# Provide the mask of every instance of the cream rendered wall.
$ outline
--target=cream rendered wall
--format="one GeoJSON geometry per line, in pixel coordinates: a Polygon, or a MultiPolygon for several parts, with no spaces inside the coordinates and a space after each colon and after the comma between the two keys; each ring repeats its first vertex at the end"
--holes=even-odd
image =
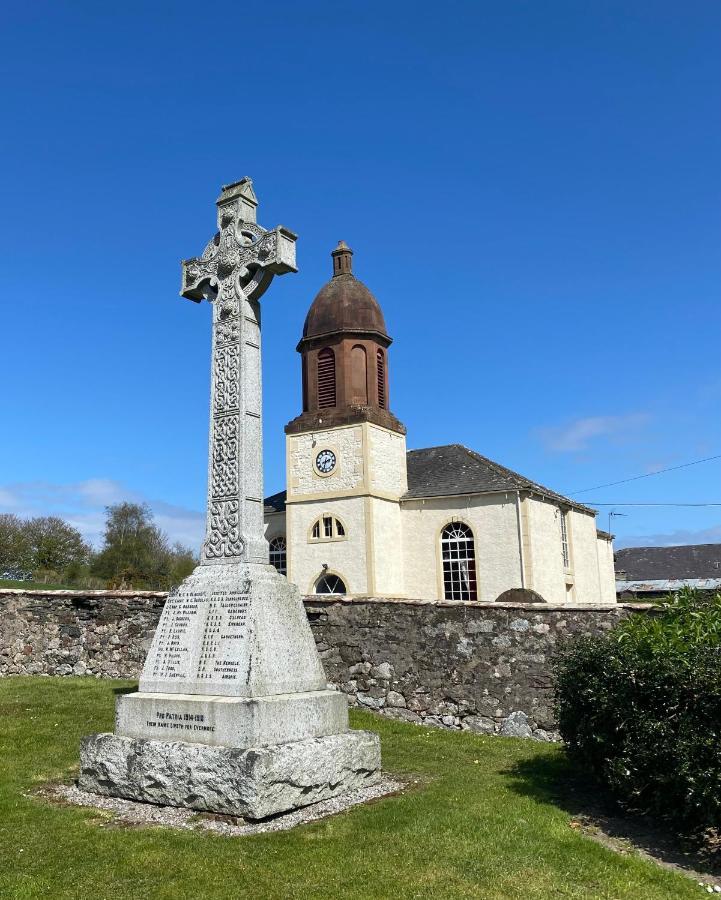
{"type": "Polygon", "coordinates": [[[568,526],[570,530],[571,540],[572,565],[573,569],[575,598],[576,602],[601,602],[601,585],[600,585],[597,530],[595,516],[572,509],[567,514],[568,526]]]}
{"type": "Polygon", "coordinates": [[[362,497],[322,499],[290,505],[286,510],[287,536],[289,551],[288,579],[299,587],[302,593],[313,593],[315,582],[323,571],[323,564],[327,563],[329,572],[333,572],[342,578],[349,594],[368,594],[368,559],[366,551],[366,498],[362,497]],[[339,518],[344,526],[347,538],[340,540],[311,542],[309,538],[313,523],[325,513],[339,518]]]}
{"type": "Polygon", "coordinates": [[[371,493],[381,493],[398,498],[407,491],[406,436],[369,423],[364,425],[367,453],[368,487],[371,493]]]}
{"type": "Polygon", "coordinates": [[[410,598],[443,599],[442,562],[440,547],[440,532],[450,521],[459,520],[472,527],[475,541],[479,601],[495,601],[504,590],[521,587],[521,570],[515,493],[421,500],[417,499],[404,501],[400,507],[403,530],[403,563],[406,595],[410,598]]]}
{"type": "MultiPolygon", "coordinates": [[[[569,602],[580,598],[574,597],[572,585],[566,583],[563,563],[559,517],[560,513],[558,506],[532,497],[525,500],[525,507],[527,511],[531,558],[531,576],[526,586],[538,592],[547,602],[554,603],[569,602]]],[[[571,543],[571,567],[573,566],[575,547],[571,530],[571,520],[568,524],[571,543]]]]}
{"type": "Polygon", "coordinates": [[[269,541],[276,537],[286,535],[286,516],[285,512],[265,513],[265,527],[264,532],[265,538],[269,541]]]}
{"type": "Polygon", "coordinates": [[[400,504],[396,501],[372,497],[368,497],[367,502],[368,513],[369,553],[371,564],[369,591],[375,596],[405,597],[403,542],[403,523],[400,504]]]}
{"type": "Polygon", "coordinates": [[[288,507],[287,514],[289,565],[288,577],[304,591],[310,591],[321,573],[323,563],[342,578],[349,594],[404,596],[401,522],[398,499],[407,489],[405,436],[368,423],[363,423],[297,435],[288,435],[287,442],[288,507]],[[308,542],[308,534],[313,523],[325,513],[339,517],[346,527],[346,540],[331,542],[308,542]],[[317,472],[313,463],[322,449],[331,449],[336,455],[336,469],[325,477],[317,472]]]}
{"type": "Polygon", "coordinates": [[[613,542],[604,538],[597,537],[597,547],[599,566],[601,597],[602,602],[617,602],[615,583],[615,573],[613,553],[613,542]]]}
{"type": "Polygon", "coordinates": [[[600,557],[595,516],[573,509],[567,511],[566,517],[570,557],[569,570],[564,570],[561,543],[559,507],[554,503],[532,497],[525,500],[528,518],[528,532],[530,543],[531,573],[527,586],[538,592],[548,602],[554,603],[563,602],[594,603],[615,601],[615,586],[613,582],[612,555],[610,572],[608,554],[600,557]]]}

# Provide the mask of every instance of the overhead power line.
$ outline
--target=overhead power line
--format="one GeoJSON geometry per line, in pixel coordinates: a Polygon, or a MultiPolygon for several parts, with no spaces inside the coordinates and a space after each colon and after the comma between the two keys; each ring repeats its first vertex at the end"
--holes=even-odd
{"type": "Polygon", "coordinates": [[[665,473],[693,466],[710,461],[721,459],[721,454],[716,455],[675,466],[662,469],[656,471],[635,476],[615,482],[604,484],[590,488],[569,492],[571,495],[575,495],[627,483],[665,473]]]}
{"type": "Polygon", "coordinates": [[[617,507],[630,507],[653,506],[676,507],[721,507],[721,502],[704,502],[700,503],[694,502],[690,503],[668,502],[631,502],[609,503],[596,503],[592,501],[594,507],[608,506],[617,507]]]}

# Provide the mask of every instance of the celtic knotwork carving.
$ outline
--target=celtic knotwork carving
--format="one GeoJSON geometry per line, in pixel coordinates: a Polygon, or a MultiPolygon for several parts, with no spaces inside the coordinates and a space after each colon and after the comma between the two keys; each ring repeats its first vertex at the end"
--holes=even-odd
{"type": "Polygon", "coordinates": [[[237,493],[239,489],[238,472],[239,420],[238,414],[213,420],[213,425],[211,479],[211,497],[215,498],[229,496],[237,493]]]}
{"type": "Polygon", "coordinates": [[[239,389],[240,385],[239,372],[239,361],[240,347],[236,345],[215,347],[213,374],[214,381],[213,392],[213,409],[215,414],[223,413],[239,408],[239,389]]]}
{"type": "Polygon", "coordinates": [[[245,472],[246,465],[255,468],[261,458],[259,422],[245,417],[259,413],[257,391],[252,391],[252,410],[245,410],[243,380],[247,365],[249,386],[260,385],[260,319],[257,304],[275,276],[295,271],[295,235],[280,226],[270,232],[255,222],[256,198],[249,178],[223,187],[218,204],[218,230],[200,256],[182,262],[182,295],[197,302],[207,299],[213,303],[212,412],[207,536],[203,556],[205,561],[251,554],[254,560],[262,559],[265,545],[256,494],[261,492],[262,472],[245,472]],[[244,432],[240,425],[252,421],[253,427],[244,432]],[[254,497],[246,497],[246,487],[254,497]]]}
{"type": "Polygon", "coordinates": [[[208,512],[208,532],[204,548],[206,558],[211,559],[235,557],[243,556],[243,543],[240,537],[240,507],[239,500],[210,500],[208,512]]]}
{"type": "Polygon", "coordinates": [[[240,321],[238,317],[227,318],[223,318],[219,316],[216,320],[215,327],[215,344],[217,346],[239,341],[240,337],[240,321]]]}

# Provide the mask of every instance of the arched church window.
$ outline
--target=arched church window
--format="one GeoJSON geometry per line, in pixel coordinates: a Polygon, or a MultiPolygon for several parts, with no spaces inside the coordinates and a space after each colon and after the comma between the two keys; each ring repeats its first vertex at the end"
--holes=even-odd
{"type": "Polygon", "coordinates": [[[445,600],[477,600],[477,584],[474,539],[472,530],[462,522],[455,521],[448,524],[441,533],[441,544],[443,569],[444,595],[445,600]]]}
{"type": "Polygon", "coordinates": [[[378,395],[378,404],[380,408],[386,408],[386,389],[385,366],[385,354],[380,348],[377,352],[377,373],[378,395]]]}
{"type": "Polygon", "coordinates": [[[325,514],[314,522],[310,532],[310,541],[330,541],[345,538],[346,534],[345,528],[341,520],[336,517],[329,514],[325,514]]]}
{"type": "Polygon", "coordinates": [[[324,348],[318,354],[318,376],[317,380],[318,408],[334,407],[336,404],[336,385],[335,362],[335,355],[332,349],[328,348],[324,348]]]}
{"type": "Polygon", "coordinates": [[[317,580],[315,586],[315,594],[346,594],[346,587],[342,579],[337,575],[330,573],[324,573],[317,580]]]}
{"type": "Polygon", "coordinates": [[[269,543],[269,561],[277,570],[281,575],[287,575],[287,548],[285,536],[280,536],[272,539],[269,543]]]}
{"type": "Polygon", "coordinates": [[[361,345],[352,346],[351,355],[351,401],[356,404],[363,406],[368,405],[367,370],[367,358],[366,349],[361,345]]]}

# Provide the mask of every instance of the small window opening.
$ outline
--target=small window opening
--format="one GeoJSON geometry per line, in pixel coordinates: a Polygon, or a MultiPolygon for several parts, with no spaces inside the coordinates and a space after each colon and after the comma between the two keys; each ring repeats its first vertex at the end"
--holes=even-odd
{"type": "Polygon", "coordinates": [[[331,541],[340,539],[346,536],[345,528],[342,522],[337,518],[331,515],[324,515],[312,524],[310,535],[310,541],[331,541]]]}
{"type": "Polygon", "coordinates": [[[281,536],[271,540],[269,544],[269,561],[277,570],[281,575],[287,575],[287,547],[285,537],[281,536]]]}
{"type": "Polygon", "coordinates": [[[570,558],[568,538],[566,515],[565,511],[561,509],[560,511],[560,527],[561,541],[562,557],[564,568],[568,569],[570,565],[570,558]]]}
{"type": "Polygon", "coordinates": [[[329,573],[321,576],[316,582],[315,589],[315,594],[346,594],[346,587],[343,581],[339,576],[329,573]]]}

